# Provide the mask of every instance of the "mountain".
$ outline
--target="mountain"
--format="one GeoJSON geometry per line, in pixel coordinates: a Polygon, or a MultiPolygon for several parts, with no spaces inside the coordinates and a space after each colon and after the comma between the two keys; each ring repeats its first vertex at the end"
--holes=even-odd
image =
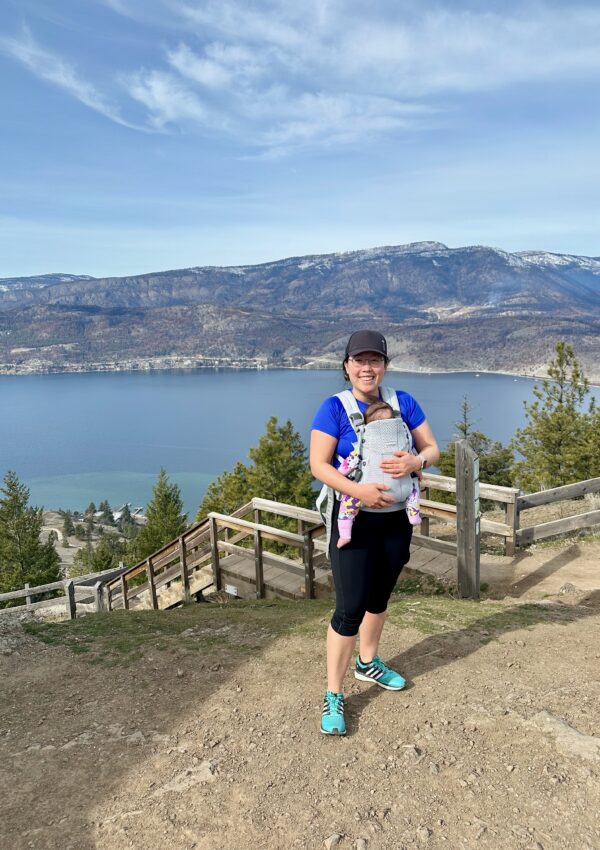
{"type": "Polygon", "coordinates": [[[175,365],[236,364],[308,366],[338,364],[347,334],[358,327],[377,326],[388,336],[394,367],[413,370],[486,370],[541,374],[558,338],[571,342],[591,379],[600,381],[600,259],[531,251],[510,253],[482,246],[451,249],[434,241],[344,253],[297,257],[259,265],[228,267],[199,267],[126,277],[97,279],[80,276],[58,275],[0,280],[0,370],[6,372],[175,365]]]}

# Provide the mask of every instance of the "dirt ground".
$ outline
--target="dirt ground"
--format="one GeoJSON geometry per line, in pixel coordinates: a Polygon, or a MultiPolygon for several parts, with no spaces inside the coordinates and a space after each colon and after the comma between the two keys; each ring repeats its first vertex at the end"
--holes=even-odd
{"type": "Polygon", "coordinates": [[[533,606],[507,596],[503,601],[465,602],[446,597],[402,594],[392,602],[380,653],[409,680],[406,691],[391,693],[346,677],[348,737],[328,738],[319,733],[319,715],[324,686],[324,638],[331,609],[329,601],[196,605],[172,612],[116,612],[52,626],[21,626],[15,618],[0,617],[0,847],[4,850],[126,850],[230,850],[339,847],[375,850],[483,848],[506,850],[599,850],[600,830],[600,590],[566,590],[533,606]]]}

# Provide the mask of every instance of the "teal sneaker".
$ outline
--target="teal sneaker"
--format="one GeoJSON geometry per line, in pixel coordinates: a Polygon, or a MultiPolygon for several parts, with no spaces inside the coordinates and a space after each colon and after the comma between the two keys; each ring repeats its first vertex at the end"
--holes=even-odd
{"type": "Polygon", "coordinates": [[[321,723],[321,733],[329,735],[346,735],[346,727],[344,715],[344,698],[342,693],[335,693],[328,690],[324,696],[321,723]]]}
{"type": "Polygon", "coordinates": [[[383,662],[379,656],[375,656],[371,662],[364,664],[360,658],[357,658],[355,672],[355,678],[364,681],[371,681],[388,690],[402,690],[406,685],[406,680],[398,673],[390,668],[383,662]]]}

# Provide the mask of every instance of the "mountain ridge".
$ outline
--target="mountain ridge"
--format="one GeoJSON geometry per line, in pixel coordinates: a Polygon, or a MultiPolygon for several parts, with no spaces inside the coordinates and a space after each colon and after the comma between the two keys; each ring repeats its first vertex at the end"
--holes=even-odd
{"type": "Polygon", "coordinates": [[[0,371],[11,373],[95,368],[122,368],[122,364],[183,361],[185,365],[249,365],[286,366],[328,365],[339,362],[345,338],[354,328],[375,325],[388,335],[395,365],[410,370],[479,370],[542,374],[558,338],[572,343],[591,379],[600,381],[600,258],[536,251],[508,252],[484,246],[452,247],[429,241],[337,253],[291,257],[256,265],[200,266],[121,277],[96,278],[64,274],[0,280],[0,371]]]}

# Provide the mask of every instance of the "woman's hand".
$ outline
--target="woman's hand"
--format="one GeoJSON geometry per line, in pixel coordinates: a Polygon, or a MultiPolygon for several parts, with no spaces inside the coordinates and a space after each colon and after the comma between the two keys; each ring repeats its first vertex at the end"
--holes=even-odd
{"type": "Polygon", "coordinates": [[[411,453],[399,451],[394,453],[394,457],[386,458],[381,462],[380,467],[385,473],[390,474],[393,478],[397,478],[409,475],[414,472],[420,471],[421,467],[421,459],[411,453]]]}
{"type": "Polygon", "coordinates": [[[386,494],[386,491],[391,489],[385,485],[374,483],[357,484],[354,489],[356,492],[356,497],[360,499],[361,503],[370,508],[380,508],[387,507],[395,503],[394,499],[386,494]]]}

